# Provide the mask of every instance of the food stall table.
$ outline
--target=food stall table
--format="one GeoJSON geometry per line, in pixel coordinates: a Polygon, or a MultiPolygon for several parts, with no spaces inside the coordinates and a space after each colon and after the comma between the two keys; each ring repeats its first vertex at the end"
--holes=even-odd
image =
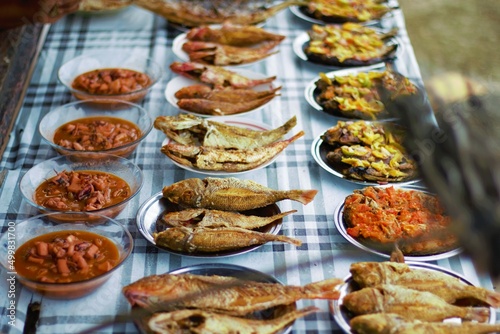
{"type": "MultiPolygon", "coordinates": [[[[270,166],[235,176],[241,179],[249,179],[274,189],[315,189],[319,191],[312,203],[304,206],[297,202],[283,201],[278,203],[281,211],[298,210],[284,220],[281,234],[298,238],[304,243],[300,247],[276,243],[268,243],[254,251],[230,257],[197,258],[175,255],[154,247],[142,237],[136,225],[136,213],[141,205],[165,186],[184,179],[205,176],[180,168],[159,151],[166,135],[154,129],[130,158],[143,170],[145,180],[142,190],[116,219],[127,226],[135,241],[133,252],[124,265],[101,287],[89,296],[73,300],[52,300],[30,291],[17,284],[15,288],[15,298],[5,298],[9,289],[8,272],[1,270],[0,287],[4,294],[0,307],[1,333],[22,333],[25,326],[28,306],[39,301],[41,308],[36,333],[76,333],[102,323],[116,321],[112,326],[101,329],[98,333],[137,333],[137,328],[134,323],[126,321],[130,306],[121,292],[122,287],[148,275],[164,273],[182,267],[208,263],[219,263],[240,265],[272,275],[284,284],[302,285],[332,277],[346,278],[351,263],[361,261],[380,261],[384,258],[359,249],[347,241],[336,229],[334,223],[334,210],[353,190],[363,187],[333,175],[321,168],[311,156],[311,146],[314,139],[336,123],[336,118],[311,108],[304,98],[305,86],[320,73],[330,69],[301,60],[293,52],[293,40],[311,26],[287,9],[266,21],[265,29],[287,36],[279,47],[279,53],[245,68],[271,76],[276,74],[278,83],[282,86],[281,95],[260,111],[242,117],[277,127],[293,116],[298,117],[296,129],[305,131],[305,136],[293,143],[270,166]],[[15,325],[9,324],[9,303],[15,304],[15,325]]],[[[23,199],[18,187],[19,180],[29,168],[58,154],[41,137],[37,129],[40,119],[53,108],[74,101],[74,96],[58,81],[57,72],[63,63],[81,54],[104,51],[151,57],[164,67],[163,79],[156,84],[142,103],[153,118],[162,115],[177,115],[178,109],[166,102],[164,94],[166,85],[174,76],[167,66],[177,59],[172,50],[173,39],[181,32],[153,13],[133,6],[112,13],[71,15],[52,25],[47,35],[21,109],[0,164],[5,176],[0,191],[0,211],[5,232],[9,221],[19,221],[37,214],[23,199]]],[[[398,38],[401,42],[401,50],[395,63],[395,69],[415,82],[421,83],[421,76],[405,26],[402,10],[396,10],[383,24],[384,29],[399,27],[398,38]]],[[[292,333],[342,333],[325,301],[300,300],[298,306],[316,305],[321,311],[295,321],[292,333]]],[[[471,261],[462,254],[430,262],[461,274],[474,284],[493,290],[491,279],[476,272],[471,261]]]]}

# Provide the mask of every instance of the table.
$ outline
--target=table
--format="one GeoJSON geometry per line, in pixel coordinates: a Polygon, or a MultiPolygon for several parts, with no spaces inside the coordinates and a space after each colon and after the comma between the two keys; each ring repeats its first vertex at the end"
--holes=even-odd
{"type": "MultiPolygon", "coordinates": [[[[0,331],[4,333],[22,333],[29,303],[36,301],[42,303],[37,333],[76,333],[106,321],[125,320],[130,307],[121,293],[122,287],[145,276],[201,263],[226,263],[246,266],[272,275],[285,284],[301,285],[331,277],[347,277],[350,263],[360,261],[380,261],[381,258],[358,249],[347,242],[336,230],[333,221],[333,212],[346,196],[359,186],[338,178],[324,171],[312,158],[310,151],[312,140],[335,123],[335,118],[312,109],[306,102],[304,96],[305,86],[322,71],[329,69],[301,61],[292,51],[293,40],[300,33],[308,29],[310,24],[293,15],[289,10],[284,10],[266,22],[266,29],[286,36],[278,54],[247,68],[270,75],[277,75],[282,95],[262,110],[246,117],[277,127],[296,114],[298,122],[297,131],[303,129],[307,135],[291,145],[269,167],[237,176],[242,179],[250,179],[274,189],[315,189],[319,191],[313,202],[306,206],[290,201],[278,202],[281,211],[299,210],[284,220],[282,234],[300,238],[304,244],[299,247],[274,243],[269,243],[252,252],[232,257],[207,260],[171,255],[148,244],[138,231],[135,224],[135,216],[139,206],[164,186],[188,178],[205,176],[180,169],[161,153],[159,149],[165,135],[154,129],[131,158],[144,171],[145,181],[140,193],[116,219],[126,225],[136,241],[132,255],[107,283],[90,296],[75,300],[61,301],[44,298],[17,285],[15,293],[16,317],[15,327],[6,322],[10,299],[2,298],[0,304],[1,325],[0,331]]],[[[160,115],[174,115],[179,112],[164,99],[164,88],[173,75],[167,66],[176,59],[171,49],[173,39],[181,32],[167,25],[165,20],[139,8],[130,7],[116,13],[104,15],[71,15],[51,27],[39,58],[20,113],[0,164],[5,176],[0,193],[0,211],[4,233],[9,221],[18,221],[37,214],[22,198],[18,185],[20,178],[33,165],[57,155],[44,141],[37,132],[37,126],[42,116],[53,108],[69,102],[74,99],[57,79],[57,69],[66,61],[80,54],[94,51],[125,52],[151,57],[164,66],[164,76],[142,103],[154,118],[160,115]]],[[[403,45],[403,51],[395,63],[396,69],[414,81],[421,82],[418,65],[405,29],[404,14],[397,9],[393,16],[383,22],[383,28],[399,27],[399,38],[403,45]]],[[[294,322],[292,333],[342,333],[329,311],[327,301],[299,301],[297,306],[317,305],[322,311],[294,322]]],[[[477,274],[470,260],[463,255],[432,262],[463,275],[471,282],[489,289],[493,288],[489,277],[477,274]]],[[[138,331],[133,323],[118,322],[98,333],[134,333],[138,331]]],[[[8,291],[6,271],[2,269],[0,283],[2,291],[8,291]]]]}

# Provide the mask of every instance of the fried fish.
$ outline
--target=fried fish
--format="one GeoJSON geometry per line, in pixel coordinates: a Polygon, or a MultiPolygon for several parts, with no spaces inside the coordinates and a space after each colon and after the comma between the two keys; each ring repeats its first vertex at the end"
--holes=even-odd
{"type": "Polygon", "coordinates": [[[390,313],[374,313],[355,317],[350,322],[351,329],[358,334],[426,334],[430,333],[449,334],[477,334],[490,333],[500,331],[500,324],[492,324],[472,322],[453,323],[451,322],[446,323],[442,322],[425,322],[408,320],[399,315],[390,313]]]}
{"type": "Polygon", "coordinates": [[[350,271],[354,281],[362,287],[373,287],[382,284],[393,284],[416,290],[430,292],[440,297],[449,303],[454,303],[460,299],[471,298],[475,300],[481,301],[493,307],[500,308],[500,293],[489,291],[483,288],[465,284],[457,278],[445,274],[440,272],[420,269],[412,269],[408,265],[403,263],[383,262],[361,262],[351,264],[350,271]]]}
{"type": "Polygon", "coordinates": [[[157,246],[164,247],[176,251],[190,253],[214,253],[227,251],[278,241],[292,244],[299,247],[303,242],[297,239],[281,235],[276,235],[269,233],[254,231],[242,228],[233,227],[211,228],[192,228],[180,226],[166,229],[166,230],[152,234],[157,246]]]}
{"type": "Polygon", "coordinates": [[[190,310],[186,309],[169,312],[160,312],[153,315],[148,322],[149,328],[155,332],[160,334],[175,333],[189,333],[220,334],[232,334],[236,333],[243,334],[252,334],[256,333],[263,334],[269,334],[276,333],[291,324],[294,320],[320,310],[317,307],[311,306],[300,310],[295,310],[273,319],[253,319],[236,317],[218,313],[208,312],[201,310],[190,310]]]}
{"type": "Polygon", "coordinates": [[[266,283],[225,276],[207,276],[187,274],[164,274],[162,275],[152,275],[141,279],[124,287],[122,292],[132,306],[136,305],[156,311],[165,311],[183,308],[193,308],[202,309],[209,312],[217,312],[239,316],[281,305],[288,305],[302,299],[338,299],[339,295],[337,288],[343,281],[336,278],[332,278],[302,286],[285,286],[278,283],[266,283]]]}
{"type": "Polygon", "coordinates": [[[214,178],[208,177],[204,179],[193,178],[183,180],[163,188],[163,196],[172,202],[183,207],[194,208],[203,208],[230,211],[244,211],[266,206],[282,200],[288,199],[297,201],[303,204],[307,204],[311,202],[317,194],[317,190],[274,190],[263,186],[251,180],[241,180],[233,177],[227,178],[214,178]]]}
{"type": "Polygon", "coordinates": [[[349,293],[343,298],[343,305],[350,311],[357,315],[385,312],[399,314],[410,320],[433,321],[440,321],[450,318],[457,317],[467,320],[473,320],[481,322],[487,321],[489,317],[489,308],[485,307],[462,307],[449,304],[446,301],[430,292],[419,291],[399,286],[383,284],[376,287],[370,287],[349,293]]]}
{"type": "Polygon", "coordinates": [[[168,212],[162,216],[161,221],[165,224],[171,227],[181,226],[188,227],[203,227],[207,228],[224,227],[237,227],[247,229],[256,229],[267,225],[297,211],[293,210],[269,216],[263,216],[247,215],[236,212],[204,209],[184,209],[186,210],[168,212]]]}

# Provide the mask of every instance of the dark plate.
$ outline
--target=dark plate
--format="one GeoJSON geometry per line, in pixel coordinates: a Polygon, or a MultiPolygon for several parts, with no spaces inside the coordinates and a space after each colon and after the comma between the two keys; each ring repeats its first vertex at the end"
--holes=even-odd
{"type": "MultiPolygon", "coordinates": [[[[171,274],[188,274],[209,276],[214,275],[236,277],[240,279],[249,280],[266,283],[273,283],[282,284],[281,282],[272,276],[253,269],[237,265],[217,263],[207,263],[183,267],[168,272],[171,274]]],[[[292,310],[296,310],[296,303],[288,305],[278,306],[262,311],[253,313],[252,317],[256,319],[272,319],[292,310]]],[[[145,321],[136,321],[135,324],[143,334],[151,332],[147,329],[145,321]]],[[[285,334],[291,332],[291,325],[278,334],[285,334]]]]}
{"type": "MultiPolygon", "coordinates": [[[[330,302],[330,310],[334,318],[337,323],[345,333],[353,334],[349,323],[353,316],[343,305],[343,298],[349,293],[360,289],[359,288],[350,275],[344,280],[345,283],[339,287],[340,295],[340,299],[330,302]]],[[[458,274],[450,270],[432,264],[413,262],[406,262],[413,269],[418,269],[441,272],[453,277],[457,278],[466,284],[473,286],[473,284],[465,278],[458,274]]],[[[488,323],[495,323],[496,319],[495,308],[490,308],[490,317],[488,323]]],[[[454,318],[447,320],[458,321],[460,320],[454,318]]]]}
{"type": "MultiPolygon", "coordinates": [[[[387,258],[390,258],[391,249],[383,248],[379,244],[372,242],[364,242],[350,236],[347,232],[347,224],[343,218],[344,202],[343,202],[334,210],[334,220],[335,226],[339,232],[348,242],[362,250],[387,258]]],[[[418,262],[423,261],[435,261],[451,257],[460,254],[463,250],[459,247],[432,254],[420,255],[404,255],[405,261],[414,261],[418,262]]],[[[406,185],[402,186],[398,185],[394,187],[399,189],[419,191],[428,193],[425,188],[413,185],[406,185]]]]}
{"type": "Polygon", "coordinates": [[[304,51],[310,41],[309,36],[307,32],[303,32],[296,37],[293,43],[293,49],[295,54],[301,59],[311,63],[328,67],[335,67],[340,69],[364,66],[374,66],[374,68],[383,67],[387,61],[389,62],[397,58],[403,51],[403,45],[397,37],[388,38],[385,45],[395,45],[396,47],[395,51],[382,58],[378,58],[368,61],[363,61],[347,60],[343,62],[333,61],[326,63],[315,57],[308,56],[304,51]]]}
{"type": "MultiPolygon", "coordinates": [[[[233,256],[249,252],[264,245],[257,245],[243,248],[236,250],[213,253],[193,252],[194,253],[179,252],[166,248],[161,247],[156,244],[153,237],[153,233],[157,231],[157,225],[158,221],[165,212],[180,211],[179,206],[172,203],[163,197],[162,191],[154,195],[144,202],[139,209],[136,216],[136,223],[139,231],[147,241],[158,248],[173,254],[190,257],[201,258],[216,258],[233,256]]],[[[242,212],[243,214],[261,216],[271,216],[282,212],[276,204],[273,204],[262,208],[242,212]]],[[[282,223],[282,219],[275,220],[277,221],[256,230],[265,233],[278,234],[281,228],[282,223]]]]}
{"type": "Polygon", "coordinates": [[[415,183],[421,180],[417,177],[402,181],[397,181],[381,183],[380,182],[359,180],[355,179],[343,174],[342,170],[346,168],[346,165],[342,163],[335,164],[327,160],[326,156],[328,152],[332,151],[332,146],[326,143],[321,139],[322,135],[320,135],[313,140],[311,148],[311,153],[315,161],[326,171],[337,177],[347,180],[347,181],[366,186],[372,185],[391,184],[397,184],[399,185],[415,183]]]}

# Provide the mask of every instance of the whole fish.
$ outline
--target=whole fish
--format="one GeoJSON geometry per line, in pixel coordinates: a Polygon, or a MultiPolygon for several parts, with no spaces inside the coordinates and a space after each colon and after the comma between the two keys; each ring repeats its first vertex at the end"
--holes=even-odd
{"type": "Polygon", "coordinates": [[[487,321],[489,317],[489,308],[485,307],[462,307],[449,304],[439,297],[429,292],[418,291],[399,286],[383,284],[376,287],[363,288],[363,289],[349,293],[343,298],[343,305],[350,311],[357,315],[383,312],[399,314],[411,320],[432,321],[441,321],[448,318],[458,317],[467,320],[475,320],[481,322],[487,321]]]}
{"type": "Polygon", "coordinates": [[[262,131],[244,128],[244,124],[240,126],[231,125],[220,122],[209,120],[189,114],[180,114],[176,116],[161,116],[157,117],[154,123],[155,128],[161,130],[170,138],[181,144],[188,145],[195,145],[201,136],[200,145],[208,147],[244,149],[250,149],[267,145],[279,140],[297,124],[297,120],[295,116],[291,118],[284,124],[274,129],[262,131]]]}
{"type": "Polygon", "coordinates": [[[390,313],[376,313],[364,315],[354,317],[350,322],[351,329],[358,334],[430,334],[434,333],[445,334],[485,334],[500,331],[500,324],[494,324],[471,322],[454,323],[452,322],[425,322],[408,320],[399,315],[390,313]]]}
{"type": "Polygon", "coordinates": [[[265,97],[249,101],[233,102],[216,101],[208,99],[197,98],[193,99],[181,99],[177,101],[177,106],[181,109],[205,115],[221,116],[226,115],[232,115],[252,110],[257,108],[267,103],[276,97],[276,93],[265,97]]]}
{"type": "Polygon", "coordinates": [[[210,42],[196,41],[188,41],[183,44],[182,49],[184,51],[188,54],[190,61],[219,66],[238,65],[254,62],[265,58],[277,53],[279,51],[272,51],[279,42],[266,42],[257,47],[237,47],[210,42]]]}
{"type": "Polygon", "coordinates": [[[148,324],[149,329],[159,334],[178,333],[211,334],[253,334],[257,333],[262,334],[269,334],[276,333],[281,330],[290,325],[297,319],[312,313],[319,311],[318,307],[310,306],[300,310],[294,310],[276,318],[270,319],[255,319],[236,317],[224,314],[209,312],[201,310],[187,309],[168,312],[162,312],[156,313],[149,319],[148,324]]]}
{"type": "Polygon", "coordinates": [[[283,87],[279,86],[266,90],[240,89],[234,89],[231,87],[227,87],[223,89],[215,89],[203,84],[196,84],[181,88],[173,95],[178,99],[204,99],[214,101],[228,102],[233,103],[253,101],[259,99],[271,96],[277,96],[277,92],[283,87]]]}
{"type": "Polygon", "coordinates": [[[241,180],[233,177],[227,178],[214,178],[208,177],[204,179],[194,178],[183,180],[163,188],[163,196],[172,202],[183,207],[196,208],[203,208],[230,211],[244,211],[266,206],[282,200],[288,199],[297,201],[303,204],[307,204],[312,201],[317,193],[317,190],[288,190],[284,191],[271,189],[263,186],[251,180],[241,180]]]}
{"type": "Polygon", "coordinates": [[[481,301],[491,306],[496,308],[500,307],[500,293],[492,291],[479,287],[466,284],[459,279],[440,272],[421,269],[414,269],[403,263],[381,262],[360,262],[351,264],[350,271],[354,281],[362,287],[373,287],[382,284],[393,284],[420,291],[428,291],[438,296],[451,304],[460,299],[470,298],[481,301]]]}
{"type": "Polygon", "coordinates": [[[337,288],[343,282],[341,279],[333,278],[311,283],[304,286],[287,286],[277,283],[268,283],[246,280],[234,277],[213,275],[207,276],[188,274],[164,274],[147,276],[124,287],[122,292],[132,306],[135,305],[157,311],[167,311],[182,308],[193,308],[202,309],[206,311],[223,313],[231,315],[241,316],[280,305],[288,305],[302,299],[338,299],[339,295],[337,288]]]}
{"type": "Polygon", "coordinates": [[[256,229],[270,224],[275,221],[280,219],[297,211],[298,210],[293,210],[269,216],[263,216],[247,215],[236,212],[204,209],[184,209],[186,210],[168,212],[162,216],[161,221],[165,224],[172,227],[184,226],[187,227],[207,227],[211,228],[218,227],[237,227],[247,229],[256,229]]]}
{"type": "Polygon", "coordinates": [[[275,142],[264,146],[251,149],[230,149],[178,144],[174,143],[168,143],[161,148],[161,152],[180,164],[205,170],[232,172],[238,172],[251,170],[271,160],[280,153],[293,142],[304,135],[303,131],[300,132],[288,139],[275,142]]]}
{"type": "Polygon", "coordinates": [[[259,27],[250,25],[236,25],[228,23],[224,23],[220,28],[216,28],[208,26],[203,26],[192,28],[186,33],[186,37],[188,40],[197,41],[214,42],[226,45],[239,46],[249,46],[269,41],[273,41],[280,42],[285,39],[284,35],[275,34],[267,31],[259,27]]]}
{"type": "Polygon", "coordinates": [[[299,246],[303,243],[300,240],[281,235],[276,235],[269,233],[255,231],[242,228],[232,227],[210,228],[192,228],[180,226],[178,227],[173,227],[157,233],[152,233],[157,246],[167,248],[176,251],[188,253],[214,253],[235,250],[256,245],[261,245],[270,242],[283,242],[299,246]]]}
{"type": "Polygon", "coordinates": [[[263,84],[270,83],[276,79],[276,76],[269,77],[261,79],[251,79],[247,77],[219,66],[215,66],[192,62],[180,62],[176,61],[170,65],[170,69],[174,72],[188,78],[209,84],[213,84],[214,88],[221,89],[225,87],[242,88],[251,88],[263,84]]]}

